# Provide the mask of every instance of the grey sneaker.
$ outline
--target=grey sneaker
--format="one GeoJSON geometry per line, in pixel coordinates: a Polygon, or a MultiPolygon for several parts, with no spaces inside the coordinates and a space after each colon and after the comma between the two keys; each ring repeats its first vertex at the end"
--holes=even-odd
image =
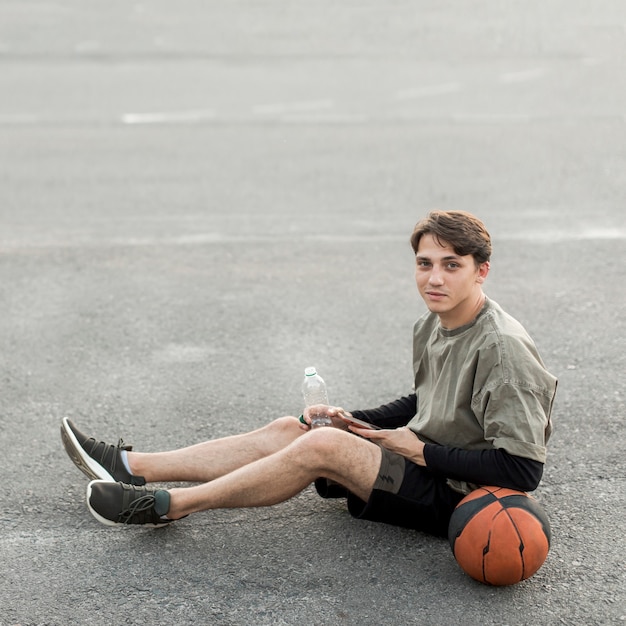
{"type": "Polygon", "coordinates": [[[90,481],[87,490],[87,504],[90,511],[98,521],[106,525],[144,525],[154,527],[161,527],[174,521],[164,518],[170,508],[170,494],[167,490],[141,486],[137,486],[100,480],[90,481]]]}
{"type": "Polygon", "coordinates": [[[61,436],[63,444],[67,453],[76,466],[90,479],[98,479],[111,482],[121,482],[133,485],[146,485],[144,477],[131,474],[126,468],[121,458],[121,450],[132,451],[132,446],[126,445],[121,438],[117,445],[107,443],[99,441],[80,432],[66,416],[62,421],[61,430],[61,436]]]}

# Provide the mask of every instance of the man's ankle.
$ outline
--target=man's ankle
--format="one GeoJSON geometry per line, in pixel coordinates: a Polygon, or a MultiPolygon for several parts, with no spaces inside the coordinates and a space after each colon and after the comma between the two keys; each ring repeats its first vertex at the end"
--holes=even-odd
{"type": "Polygon", "coordinates": [[[146,482],[150,482],[149,478],[146,475],[142,466],[141,460],[141,454],[136,452],[128,451],[122,455],[122,460],[123,460],[127,470],[134,476],[143,476],[146,480],[146,482]]]}
{"type": "Polygon", "coordinates": [[[169,509],[166,515],[168,519],[176,520],[187,516],[189,512],[182,511],[179,505],[178,507],[179,502],[180,488],[174,488],[168,490],[170,497],[170,504],[169,509]]]}

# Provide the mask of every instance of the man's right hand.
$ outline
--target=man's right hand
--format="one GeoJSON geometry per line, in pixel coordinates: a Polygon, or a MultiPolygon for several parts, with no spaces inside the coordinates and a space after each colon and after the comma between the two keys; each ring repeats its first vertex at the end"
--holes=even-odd
{"type": "Polygon", "coordinates": [[[340,418],[338,414],[350,414],[340,407],[321,405],[316,405],[311,407],[307,407],[303,413],[306,424],[301,427],[306,428],[310,428],[310,416],[313,414],[321,414],[326,415],[331,418],[333,427],[348,431],[348,427],[345,421],[340,418]]]}

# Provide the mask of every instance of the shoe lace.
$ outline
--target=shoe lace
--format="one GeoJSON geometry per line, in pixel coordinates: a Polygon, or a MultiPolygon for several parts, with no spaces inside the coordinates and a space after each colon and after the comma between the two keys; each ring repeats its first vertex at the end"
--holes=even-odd
{"type": "Polygon", "coordinates": [[[115,471],[116,468],[118,455],[116,453],[117,450],[131,451],[133,446],[125,444],[125,443],[121,437],[116,445],[104,443],[93,438],[89,438],[85,443],[85,449],[89,445],[88,453],[93,457],[97,459],[97,452],[99,447],[100,449],[99,461],[104,467],[106,462],[106,457],[110,452],[110,467],[111,471],[115,471]]]}
{"type": "Polygon", "coordinates": [[[120,511],[118,519],[119,522],[126,524],[130,523],[133,518],[137,515],[151,511],[154,505],[155,499],[154,495],[150,494],[146,494],[132,501],[126,509],[120,511]]]}

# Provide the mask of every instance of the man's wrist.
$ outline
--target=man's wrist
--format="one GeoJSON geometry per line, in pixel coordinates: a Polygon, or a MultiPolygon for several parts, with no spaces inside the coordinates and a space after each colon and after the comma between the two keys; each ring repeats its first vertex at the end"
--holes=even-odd
{"type": "Polygon", "coordinates": [[[421,466],[428,466],[425,458],[425,451],[426,445],[419,437],[415,431],[408,429],[415,436],[416,440],[416,453],[413,462],[421,466]]]}

